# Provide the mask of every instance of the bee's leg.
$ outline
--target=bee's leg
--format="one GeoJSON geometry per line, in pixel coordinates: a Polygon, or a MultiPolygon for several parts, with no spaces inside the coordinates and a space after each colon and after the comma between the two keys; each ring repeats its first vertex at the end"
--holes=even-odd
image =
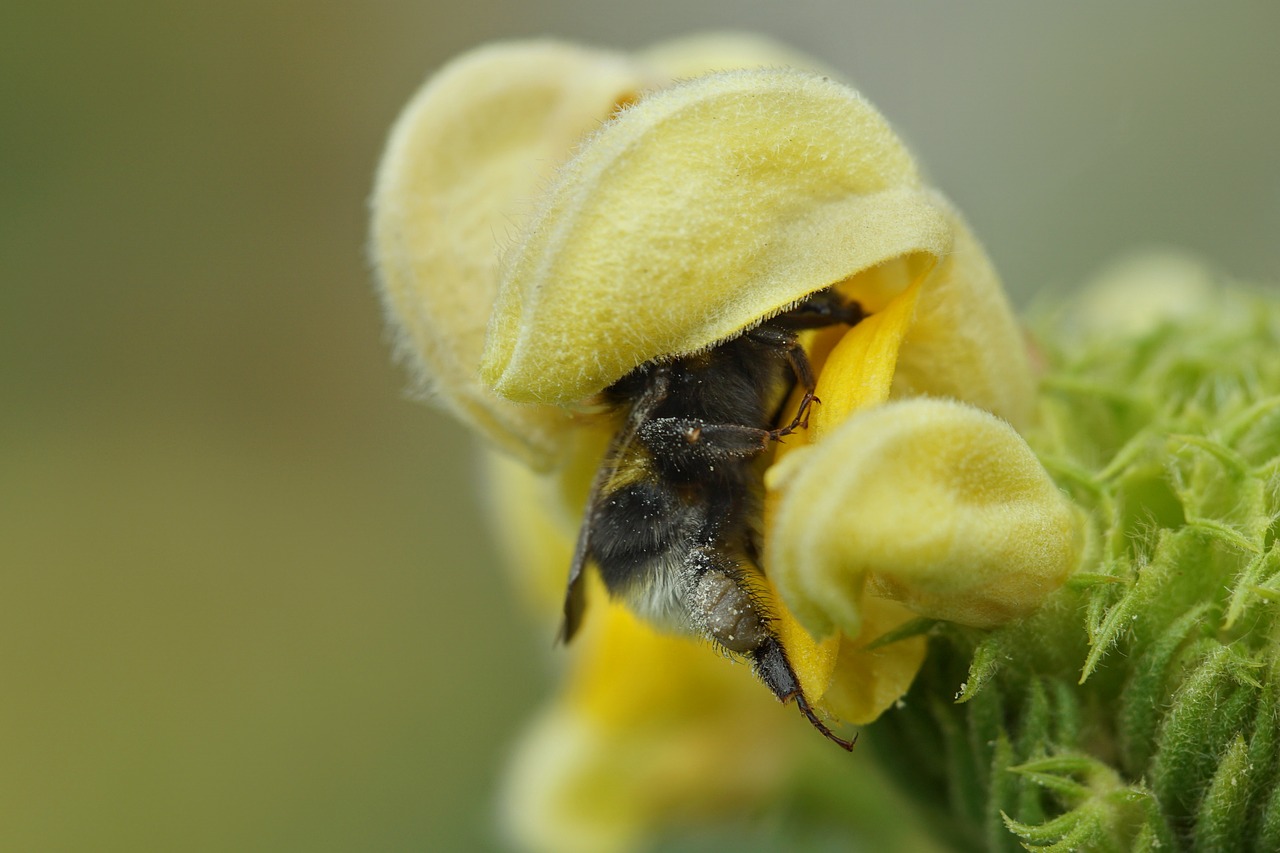
{"type": "Polygon", "coordinates": [[[692,576],[688,585],[688,608],[695,626],[714,642],[730,651],[748,656],[754,672],[781,702],[794,701],[809,722],[826,737],[847,750],[851,750],[854,742],[837,737],[817,716],[805,697],[780,641],[770,628],[768,618],[745,580],[744,572],[733,561],[722,556],[714,546],[694,548],[685,562],[692,576]]]}
{"type": "Polygon", "coordinates": [[[777,440],[807,426],[811,404],[822,402],[815,396],[816,380],[806,354],[798,341],[796,332],[842,324],[854,326],[866,317],[859,302],[846,299],[829,289],[810,295],[807,299],[790,310],[745,333],[746,338],[777,352],[788,361],[798,384],[805,391],[794,420],[786,426],[770,432],[770,439],[777,440]]]}
{"type": "Polygon", "coordinates": [[[821,734],[847,751],[852,751],[858,737],[847,740],[836,735],[819,719],[804,695],[794,671],[779,640],[771,634],[767,640],[750,654],[754,672],[783,704],[793,699],[803,715],[821,734]]]}
{"type": "Polygon", "coordinates": [[[791,423],[784,427],[769,431],[769,438],[776,440],[807,426],[811,404],[820,402],[815,393],[816,379],[809,361],[794,332],[771,324],[765,324],[747,332],[746,336],[755,342],[774,350],[789,362],[798,385],[805,391],[795,417],[791,423]]]}
{"type": "Polygon", "coordinates": [[[769,323],[792,331],[821,328],[838,324],[855,325],[867,316],[857,301],[847,300],[832,290],[828,289],[810,295],[807,299],[786,312],[771,319],[769,323]]]}
{"type": "Polygon", "coordinates": [[[740,460],[755,457],[766,450],[772,434],[769,430],[744,425],[712,423],[693,418],[654,418],[643,424],[637,433],[637,438],[667,465],[689,472],[713,464],[719,460],[740,460]]]}

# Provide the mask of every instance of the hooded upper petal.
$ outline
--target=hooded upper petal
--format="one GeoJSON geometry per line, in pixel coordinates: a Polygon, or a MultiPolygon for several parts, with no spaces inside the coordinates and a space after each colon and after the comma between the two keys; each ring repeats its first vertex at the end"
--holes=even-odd
{"type": "Polygon", "coordinates": [[[479,360],[498,285],[498,253],[556,166],[564,161],[582,138],[643,89],[666,81],[661,73],[626,55],[550,41],[498,43],[462,55],[435,74],[406,106],[393,129],[379,168],[373,198],[372,251],[384,304],[402,356],[412,364],[422,380],[458,417],[478,428],[489,439],[536,467],[547,467],[560,454],[570,424],[565,412],[548,407],[517,406],[496,396],[478,381],[479,360]]]}
{"type": "Polygon", "coordinates": [[[874,287],[859,295],[871,310],[879,309],[949,251],[952,238],[945,210],[921,181],[910,155],[879,113],[852,89],[823,77],[796,70],[754,70],[713,74],[649,95],[605,125],[560,172],[527,231],[508,255],[482,362],[482,376],[500,394],[515,400],[568,404],[598,392],[643,362],[702,351],[782,311],[813,292],[882,266],[892,274],[867,279],[874,287]]]}

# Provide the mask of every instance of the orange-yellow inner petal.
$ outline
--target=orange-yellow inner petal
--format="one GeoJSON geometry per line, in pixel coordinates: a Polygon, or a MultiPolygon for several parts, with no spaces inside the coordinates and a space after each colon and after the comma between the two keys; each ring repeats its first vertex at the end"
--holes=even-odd
{"type": "Polygon", "coordinates": [[[817,394],[822,403],[816,407],[810,423],[808,441],[815,442],[857,410],[886,402],[889,396],[899,351],[914,313],[916,303],[922,284],[922,279],[918,279],[882,311],[865,319],[843,336],[827,358],[817,382],[817,394]]]}
{"type": "MultiPolygon", "coordinates": [[[[831,348],[829,339],[820,335],[814,341],[809,356],[818,375],[816,392],[822,403],[815,406],[809,427],[778,447],[775,461],[791,449],[815,441],[858,409],[885,402],[889,396],[898,353],[911,321],[922,284],[922,276],[883,309],[848,330],[831,348]]],[[[819,702],[829,688],[841,649],[841,635],[837,633],[820,640],[814,639],[773,594],[776,603],[773,627],[777,631],[806,696],[813,702],[819,702]]],[[[786,423],[795,416],[803,390],[797,390],[780,421],[786,423]]],[[[772,499],[766,495],[765,526],[770,527],[772,499]]]]}

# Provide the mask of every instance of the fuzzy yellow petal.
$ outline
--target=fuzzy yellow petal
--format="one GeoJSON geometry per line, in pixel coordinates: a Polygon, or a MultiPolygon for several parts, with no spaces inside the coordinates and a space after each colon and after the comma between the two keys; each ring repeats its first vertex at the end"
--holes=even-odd
{"type": "Polygon", "coordinates": [[[854,639],[837,630],[817,641],[787,608],[776,608],[773,627],[784,647],[805,696],[818,710],[843,722],[860,725],[872,722],[906,693],[925,659],[926,641],[923,636],[917,636],[872,649],[867,647],[885,635],[919,616],[897,602],[871,595],[856,595],[858,606],[857,615],[861,629],[854,639]]]}
{"type": "Polygon", "coordinates": [[[1031,422],[1035,401],[1035,379],[1029,363],[1027,342],[998,276],[985,251],[959,213],[949,208],[949,223],[954,242],[952,249],[928,275],[898,357],[894,380],[893,397],[924,395],[957,399],[994,414],[1021,430],[1031,422]]]}
{"type": "Polygon", "coordinates": [[[900,601],[920,615],[972,626],[991,627],[1032,611],[1077,565],[1082,544],[1080,518],[1018,434],[1005,422],[970,405],[919,397],[865,410],[851,417],[820,444],[790,455],[773,471],[771,482],[778,495],[766,551],[772,581],[805,627],[820,637],[837,628],[854,637],[862,630],[862,598],[868,590],[900,601]]]}
{"type": "Polygon", "coordinates": [[[612,851],[629,849],[640,837],[661,827],[707,819],[759,803],[783,783],[789,752],[804,733],[793,710],[779,705],[753,680],[747,668],[712,654],[697,640],[659,634],[619,606],[604,603],[598,584],[592,584],[592,606],[581,637],[572,644],[574,657],[564,691],[521,740],[508,779],[503,811],[512,833],[531,849],[551,851],[612,851]]]}
{"type": "Polygon", "coordinates": [[[820,76],[789,70],[753,70],[710,75],[650,95],[606,125],[561,172],[523,238],[508,256],[483,358],[482,376],[502,395],[515,400],[566,404],[594,394],[645,361],[701,351],[783,310],[814,291],[901,258],[902,274],[887,283],[890,296],[905,290],[918,270],[929,267],[951,249],[950,224],[937,196],[923,187],[909,154],[881,116],[853,90],[820,76]]]}
{"type": "Polygon", "coordinates": [[[663,82],[663,77],[624,55],[547,41],[496,44],[469,52],[439,71],[411,100],[396,123],[380,165],[373,197],[372,253],[391,326],[397,335],[401,355],[445,405],[496,443],[538,467],[547,467],[560,451],[568,420],[563,412],[547,407],[517,406],[492,394],[477,378],[484,338],[497,290],[499,248],[506,243],[557,165],[567,159],[576,144],[643,88],[663,82]]]}
{"type": "Polygon", "coordinates": [[[872,648],[876,640],[916,618],[917,614],[897,602],[868,595],[862,602],[862,630],[855,639],[837,633],[839,647],[828,688],[814,699],[820,709],[840,720],[857,725],[873,722],[900,699],[909,689],[925,658],[927,642],[924,636],[915,636],[872,648]]]}

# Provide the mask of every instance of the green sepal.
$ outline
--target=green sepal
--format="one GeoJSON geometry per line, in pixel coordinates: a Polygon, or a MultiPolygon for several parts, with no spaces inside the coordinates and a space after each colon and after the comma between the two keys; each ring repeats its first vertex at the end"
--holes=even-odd
{"type": "Polygon", "coordinates": [[[1248,756],[1248,747],[1243,736],[1237,735],[1228,746],[1209,784],[1207,792],[1198,810],[1194,834],[1197,851],[1225,851],[1246,849],[1246,831],[1249,801],[1253,788],[1252,766],[1248,756]]]}
{"type": "Polygon", "coordinates": [[[1142,666],[1134,668],[1122,692],[1116,719],[1123,766],[1138,773],[1146,767],[1153,751],[1157,727],[1162,719],[1169,693],[1166,686],[1172,675],[1170,671],[1176,657],[1197,631],[1203,631],[1210,622],[1211,604],[1201,603],[1173,622],[1149,648],[1142,666]]]}
{"type": "Polygon", "coordinates": [[[940,623],[937,619],[921,617],[909,621],[898,627],[879,636],[864,647],[864,651],[872,651],[912,637],[928,634],[940,623]]]}
{"type": "Polygon", "coordinates": [[[967,677],[956,698],[956,703],[965,703],[971,701],[996,674],[999,670],[1002,655],[1000,638],[998,634],[984,640],[975,648],[967,677]]]}
{"type": "Polygon", "coordinates": [[[1181,688],[1173,696],[1170,710],[1159,731],[1151,771],[1152,789],[1175,826],[1190,832],[1200,801],[1219,764],[1233,740],[1251,726],[1258,698],[1256,689],[1240,677],[1246,666],[1229,647],[1219,646],[1208,653],[1203,661],[1190,672],[1181,688]]]}

